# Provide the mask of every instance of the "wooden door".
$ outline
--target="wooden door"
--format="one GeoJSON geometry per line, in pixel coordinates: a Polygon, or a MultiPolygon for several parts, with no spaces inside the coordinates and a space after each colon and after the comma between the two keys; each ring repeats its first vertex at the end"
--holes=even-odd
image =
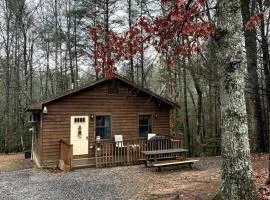
{"type": "Polygon", "coordinates": [[[87,116],[71,116],[70,141],[71,144],[73,144],[73,155],[81,155],[88,154],[88,143],[89,125],[89,117],[87,116]]]}

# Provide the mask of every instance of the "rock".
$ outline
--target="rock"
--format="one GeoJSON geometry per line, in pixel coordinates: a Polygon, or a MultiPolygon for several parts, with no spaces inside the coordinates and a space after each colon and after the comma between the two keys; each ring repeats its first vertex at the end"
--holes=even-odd
{"type": "Polygon", "coordinates": [[[59,160],[59,165],[58,166],[61,171],[68,172],[70,171],[70,166],[65,164],[66,163],[62,160],[59,160]]]}

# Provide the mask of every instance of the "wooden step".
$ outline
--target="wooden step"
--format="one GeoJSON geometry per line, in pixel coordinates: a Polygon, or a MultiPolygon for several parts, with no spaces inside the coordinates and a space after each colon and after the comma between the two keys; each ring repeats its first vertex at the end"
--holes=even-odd
{"type": "Polygon", "coordinates": [[[74,164],[73,169],[79,169],[90,168],[95,167],[95,163],[94,165],[90,164],[87,164],[83,165],[75,165],[74,164]]]}
{"type": "Polygon", "coordinates": [[[78,161],[85,160],[94,159],[92,158],[86,157],[88,158],[78,158],[72,160],[74,161],[78,161]]]}
{"type": "Polygon", "coordinates": [[[89,158],[79,158],[73,159],[72,165],[73,169],[84,168],[94,167],[96,166],[95,162],[95,158],[91,158],[87,157],[89,158]]]}
{"type": "Polygon", "coordinates": [[[89,155],[88,154],[85,154],[81,155],[74,155],[73,157],[74,159],[78,159],[89,158],[89,155]]]}

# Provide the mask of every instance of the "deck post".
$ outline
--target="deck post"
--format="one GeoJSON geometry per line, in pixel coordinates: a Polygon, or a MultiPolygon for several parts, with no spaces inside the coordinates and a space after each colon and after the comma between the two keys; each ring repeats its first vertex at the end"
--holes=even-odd
{"type": "Polygon", "coordinates": [[[69,144],[68,143],[61,139],[59,142],[60,144],[60,162],[62,159],[63,163],[63,169],[61,170],[68,170],[68,171],[72,170],[73,156],[73,145],[69,144]],[[70,166],[68,168],[64,167],[66,166],[70,166]]]}
{"type": "Polygon", "coordinates": [[[126,147],[127,157],[127,165],[131,164],[130,163],[129,158],[130,151],[129,150],[129,143],[127,143],[127,149],[126,147]]]}

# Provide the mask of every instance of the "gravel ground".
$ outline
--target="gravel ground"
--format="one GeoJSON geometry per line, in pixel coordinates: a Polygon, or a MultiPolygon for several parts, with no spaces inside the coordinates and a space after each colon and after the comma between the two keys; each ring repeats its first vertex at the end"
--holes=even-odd
{"type": "MultiPolygon", "coordinates": [[[[211,157],[207,158],[199,158],[199,162],[195,164],[193,170],[188,168],[168,168],[160,173],[151,168],[146,168],[142,165],[96,169],[92,168],[76,170],[68,173],[60,173],[56,171],[50,171],[34,169],[15,170],[9,171],[0,171],[0,200],[42,200],[46,199],[63,200],[67,200],[72,199],[81,200],[106,200],[110,199],[115,200],[121,199],[128,200],[168,200],[175,199],[177,194],[181,200],[191,200],[195,199],[206,200],[212,199],[219,188],[220,182],[220,175],[221,157],[211,157]]],[[[267,177],[268,161],[268,154],[257,154],[252,157],[255,181],[258,188],[263,185],[267,177]]]]}
{"type": "Polygon", "coordinates": [[[84,169],[78,170],[68,173],[55,173],[32,169],[9,172],[0,172],[0,200],[29,200],[52,199],[56,200],[83,199],[103,200],[110,199],[141,199],[136,197],[136,193],[140,190],[143,190],[144,185],[136,185],[135,178],[138,174],[142,172],[140,166],[133,166],[129,167],[120,167],[100,169],[84,169]]]}

